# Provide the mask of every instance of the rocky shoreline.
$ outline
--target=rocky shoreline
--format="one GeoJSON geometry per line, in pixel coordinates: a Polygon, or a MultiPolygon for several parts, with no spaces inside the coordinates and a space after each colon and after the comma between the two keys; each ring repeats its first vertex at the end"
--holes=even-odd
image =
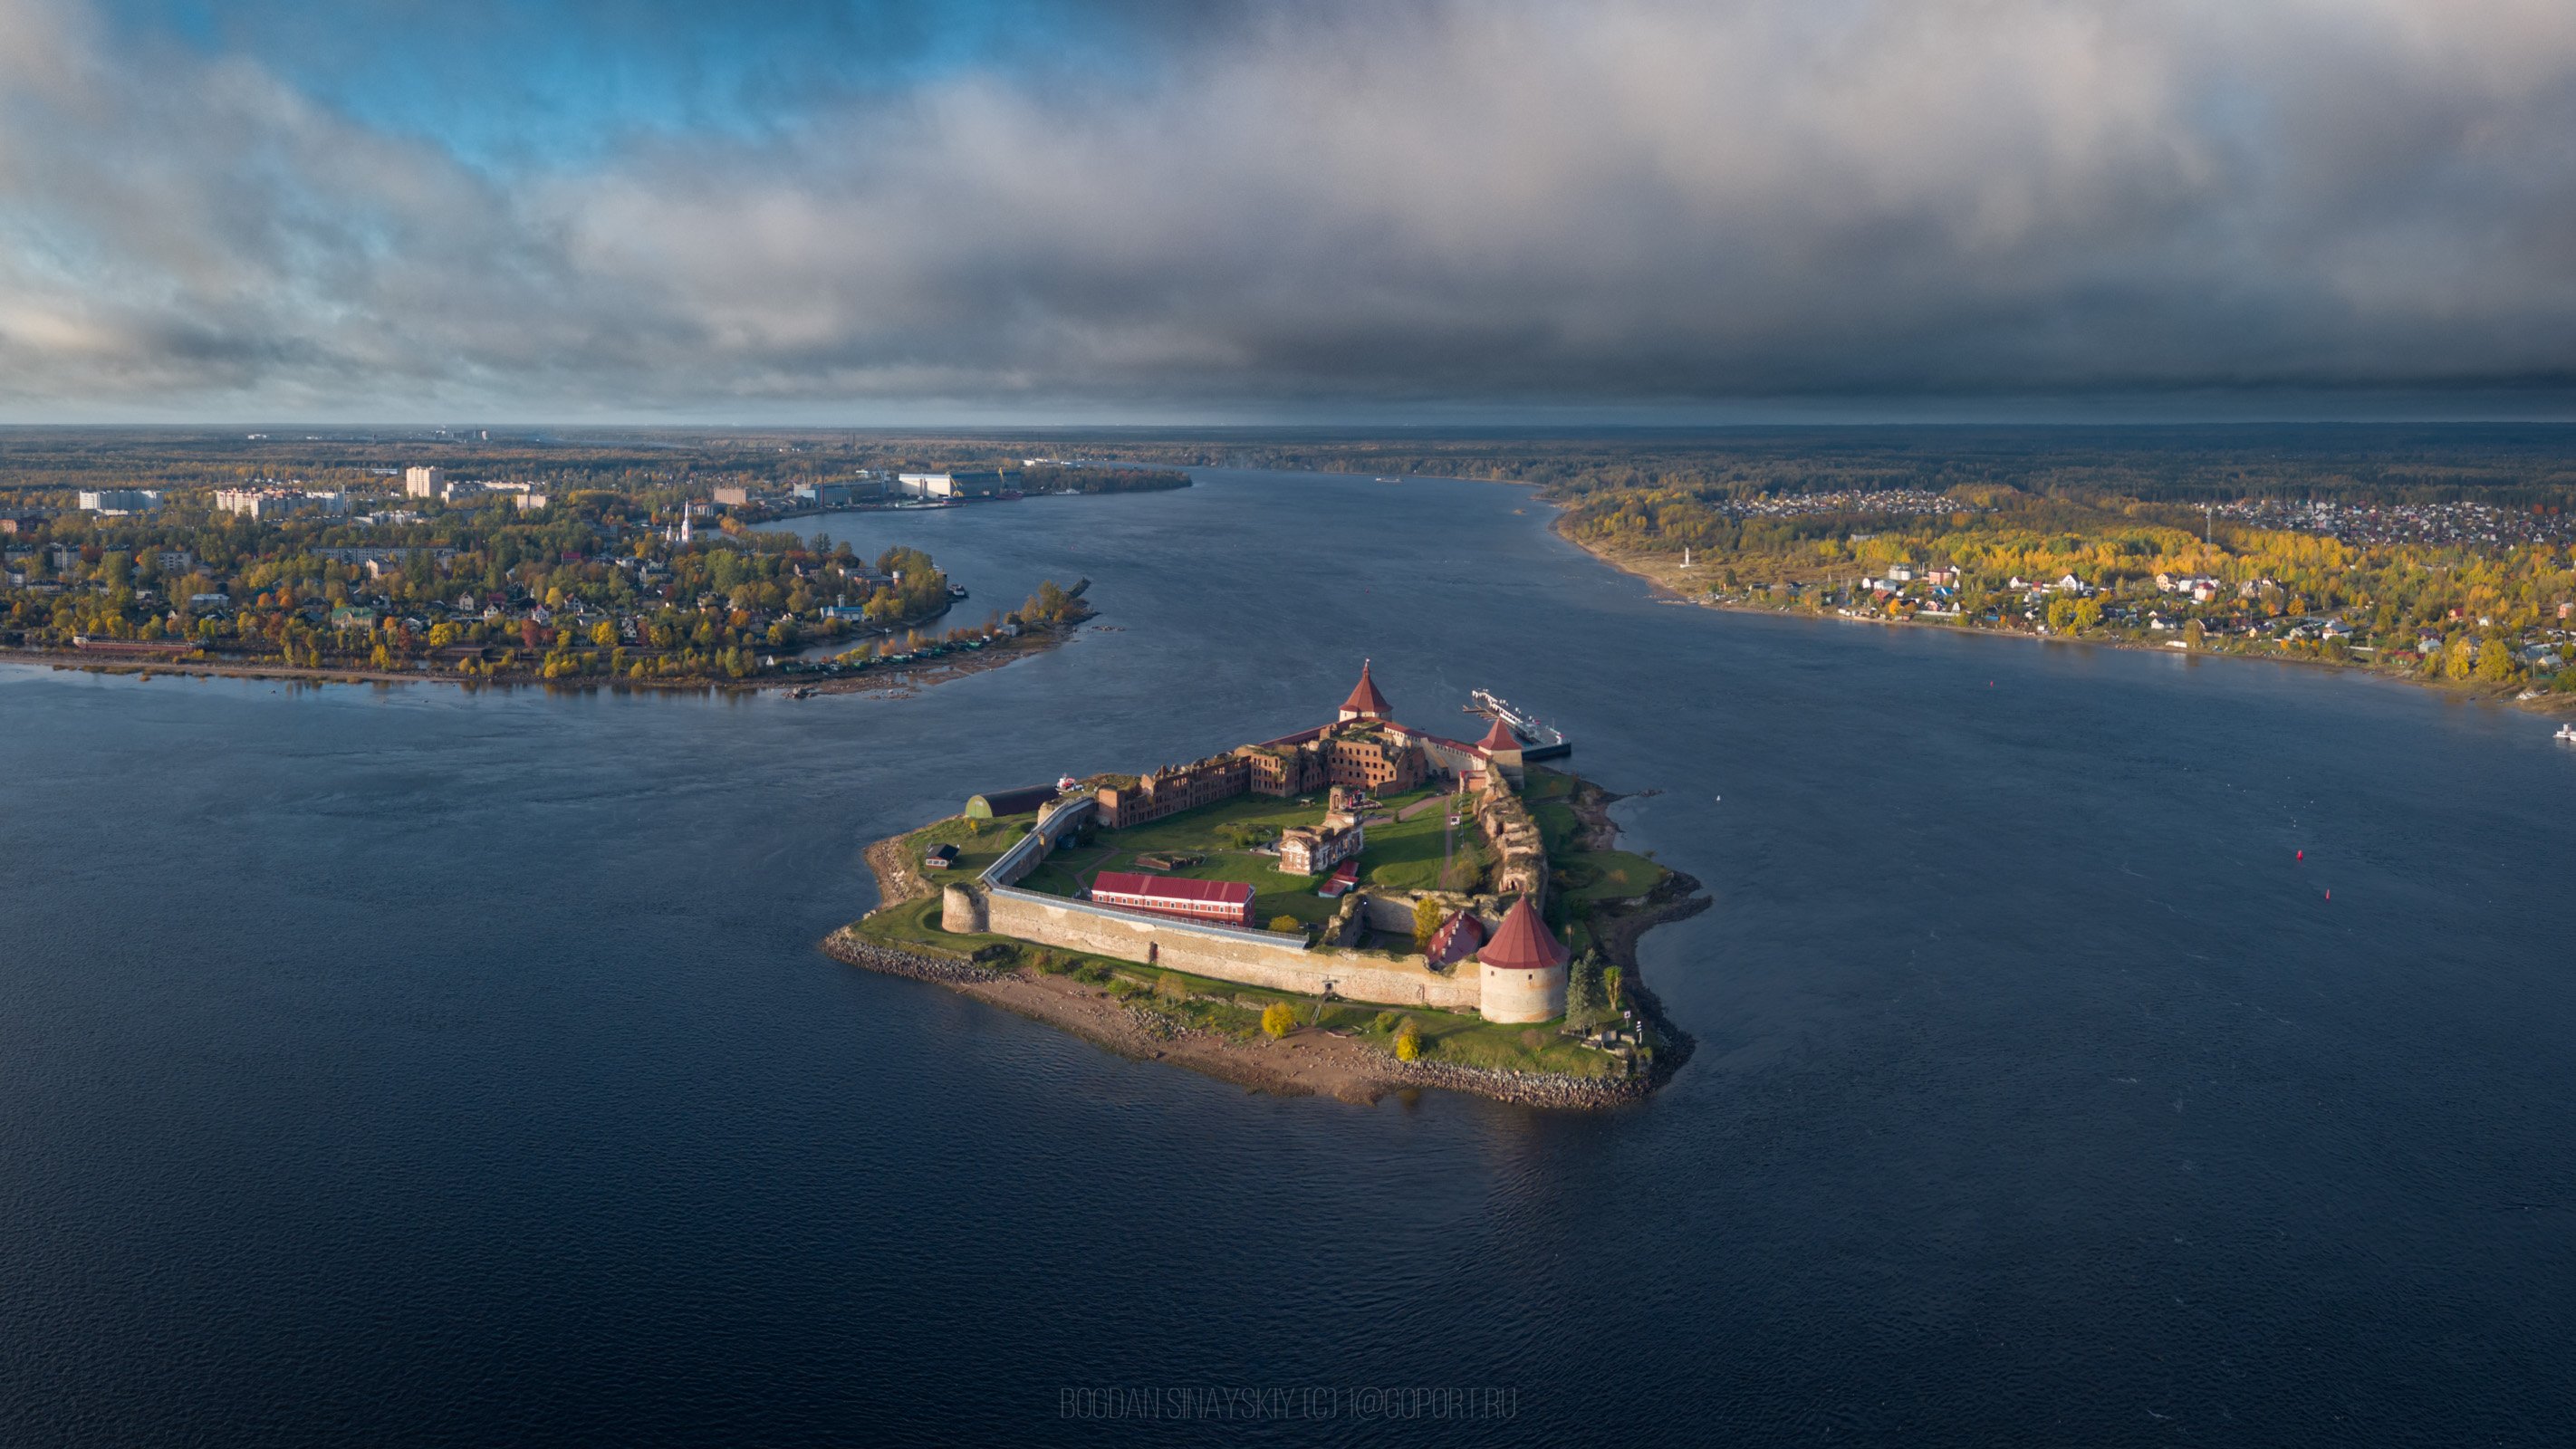
{"type": "MultiPolygon", "coordinates": [[[[1623,993],[1666,1045],[1655,1053],[1650,1073],[1641,1083],[1646,1092],[1662,1087],[1695,1051],[1696,1039],[1676,1026],[1664,1010],[1658,996],[1647,986],[1635,954],[1637,944],[1653,927],[1694,916],[1714,904],[1695,877],[1667,868],[1666,876],[1647,896],[1594,913],[1592,927],[1604,958],[1622,971],[1623,993]]],[[[1586,827],[1587,842],[1596,848],[1614,847],[1619,827],[1608,815],[1609,806],[1625,797],[1579,777],[1571,806],[1586,827]]]]}

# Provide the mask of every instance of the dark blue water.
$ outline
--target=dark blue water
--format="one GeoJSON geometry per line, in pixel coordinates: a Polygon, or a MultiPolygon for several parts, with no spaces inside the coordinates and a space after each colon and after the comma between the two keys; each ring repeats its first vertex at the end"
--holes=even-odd
{"type": "Polygon", "coordinates": [[[2576,1335],[2576,953],[2566,901],[2576,758],[2532,718],[2326,673],[1663,607],[1543,532],[1543,510],[1505,487],[1218,474],[1191,492],[802,523],[930,549],[987,603],[1083,574],[1116,632],[908,699],[748,700],[132,680],[0,670],[0,1441],[14,1445],[1150,1442],[2420,1444],[2563,1442],[2576,1413],[2565,1356],[2576,1335]],[[933,988],[838,967],[811,944],[871,901],[861,846],[994,786],[1175,760],[1311,723],[1367,656],[1403,716],[1437,727],[1483,684],[1567,724],[1583,771],[1623,791],[1631,842],[1708,883],[1716,909],[1648,938],[1644,969],[1700,1050],[1667,1093],[1614,1116],[1553,1116],[1442,1094],[1370,1107],[1265,1097],[1097,1049],[933,988]],[[1100,1423],[1060,1419],[1064,1389],[1510,1389],[1507,1421],[1366,1421],[1346,1391],[1327,1420],[1100,1423]]]}

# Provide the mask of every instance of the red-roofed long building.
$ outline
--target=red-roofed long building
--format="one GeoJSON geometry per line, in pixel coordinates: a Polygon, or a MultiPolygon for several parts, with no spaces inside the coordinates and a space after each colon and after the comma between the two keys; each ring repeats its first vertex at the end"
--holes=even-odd
{"type": "Polygon", "coordinates": [[[1253,927],[1254,890],[1248,883],[1186,879],[1138,873],[1104,871],[1095,876],[1088,898],[1098,904],[1231,926],[1253,927]]]}

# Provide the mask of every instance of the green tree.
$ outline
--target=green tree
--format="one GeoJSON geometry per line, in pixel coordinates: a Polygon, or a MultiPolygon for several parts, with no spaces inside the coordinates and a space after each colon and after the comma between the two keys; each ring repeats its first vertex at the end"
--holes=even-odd
{"type": "Polygon", "coordinates": [[[1602,962],[1597,952],[1588,950],[1569,969],[1566,1017],[1566,1024],[1571,1029],[1588,1032],[1596,1028],[1613,1015],[1607,1003],[1602,962]]]}

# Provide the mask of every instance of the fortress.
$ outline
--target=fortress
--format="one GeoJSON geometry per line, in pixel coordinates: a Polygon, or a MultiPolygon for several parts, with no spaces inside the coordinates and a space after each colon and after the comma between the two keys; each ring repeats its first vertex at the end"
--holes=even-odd
{"type": "Polygon", "coordinates": [[[1031,830],[974,880],[944,889],[941,926],[952,933],[988,933],[1262,987],[1378,1004],[1478,1011],[1491,1022],[1543,1022],[1564,1015],[1569,953],[1542,922],[1548,871],[1542,836],[1518,793],[1524,765],[1521,743],[1498,721],[1473,745],[1399,724],[1366,665],[1333,723],[1141,776],[1096,776],[1042,806],[1031,830]],[[1454,783],[1459,814],[1472,816],[1495,856],[1491,883],[1484,894],[1392,892],[1364,886],[1347,894],[1320,939],[1033,891],[1017,884],[1087,825],[1121,830],[1248,794],[1289,798],[1328,790],[1335,806],[1317,828],[1292,830],[1281,844],[1283,866],[1338,862],[1364,849],[1364,830],[1345,797],[1406,792],[1443,779],[1454,783]],[[1472,957],[1435,951],[1434,956],[1354,949],[1367,929],[1410,939],[1417,902],[1429,893],[1449,912],[1442,940],[1481,939],[1472,957]]]}

